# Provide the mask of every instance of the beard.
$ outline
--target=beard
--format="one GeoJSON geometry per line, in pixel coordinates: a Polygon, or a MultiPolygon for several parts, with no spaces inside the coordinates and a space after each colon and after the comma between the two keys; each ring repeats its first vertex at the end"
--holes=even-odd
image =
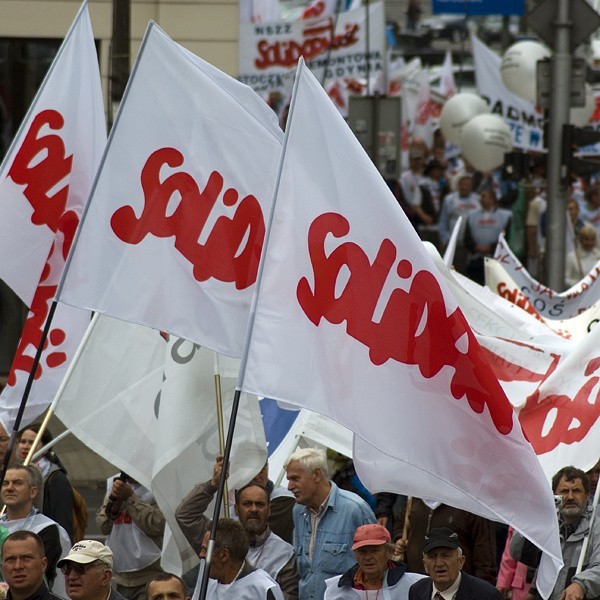
{"type": "Polygon", "coordinates": [[[259,519],[247,519],[243,524],[244,528],[248,534],[253,535],[258,535],[262,533],[266,528],[266,522],[264,522],[259,519]]]}
{"type": "Polygon", "coordinates": [[[573,518],[581,516],[584,512],[586,506],[574,505],[569,505],[571,506],[566,506],[562,508],[561,512],[564,517],[573,518]]]}

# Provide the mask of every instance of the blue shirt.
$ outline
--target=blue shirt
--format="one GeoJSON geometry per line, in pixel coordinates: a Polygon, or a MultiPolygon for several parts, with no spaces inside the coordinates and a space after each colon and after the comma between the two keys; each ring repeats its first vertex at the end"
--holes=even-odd
{"type": "Polygon", "coordinates": [[[339,488],[335,483],[331,482],[332,489],[325,509],[318,523],[312,560],[308,557],[311,535],[311,512],[307,506],[296,504],[293,509],[294,533],[294,547],[301,578],[299,584],[299,600],[322,600],[326,587],[325,580],[343,573],[355,564],[355,557],[351,548],[356,528],[362,525],[377,522],[374,513],[365,501],[356,494],[339,488]]]}

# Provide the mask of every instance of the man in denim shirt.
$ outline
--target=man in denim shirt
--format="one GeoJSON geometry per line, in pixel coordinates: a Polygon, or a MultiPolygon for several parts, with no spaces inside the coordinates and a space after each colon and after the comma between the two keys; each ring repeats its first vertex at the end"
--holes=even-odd
{"type": "Polygon", "coordinates": [[[355,559],[351,548],[355,530],[361,525],[377,522],[374,514],[366,502],[356,494],[339,488],[329,478],[325,451],[314,448],[299,449],[289,457],[286,466],[288,488],[294,495],[296,502],[293,512],[294,526],[294,547],[300,572],[299,595],[300,600],[322,600],[326,587],[325,580],[333,576],[341,574],[354,565],[355,559]]]}

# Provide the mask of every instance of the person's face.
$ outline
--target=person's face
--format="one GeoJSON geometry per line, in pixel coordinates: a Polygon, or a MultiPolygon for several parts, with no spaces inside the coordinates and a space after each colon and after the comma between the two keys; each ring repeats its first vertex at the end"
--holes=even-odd
{"type": "Polygon", "coordinates": [[[2,573],[11,590],[19,591],[23,595],[35,592],[42,584],[45,571],[47,567],[47,559],[40,553],[35,540],[30,538],[23,540],[9,540],[4,544],[2,554],[2,573]]]}
{"type": "Polygon", "coordinates": [[[595,247],[596,243],[596,235],[588,233],[580,233],[579,239],[582,247],[586,252],[590,251],[595,247]]]}
{"type": "Polygon", "coordinates": [[[98,594],[98,591],[104,588],[108,591],[112,577],[112,573],[109,567],[104,563],[100,561],[95,561],[88,564],[82,564],[70,561],[67,561],[61,568],[64,574],[66,591],[71,600],[85,600],[98,594]]]}
{"type": "Polygon", "coordinates": [[[247,533],[254,535],[260,534],[265,531],[270,511],[270,508],[266,491],[262,488],[256,486],[252,486],[244,489],[239,495],[238,502],[235,506],[235,511],[238,516],[240,521],[247,533]]]}
{"type": "MultiPolygon", "coordinates": [[[[28,456],[29,452],[32,447],[36,437],[37,433],[34,431],[27,429],[22,434],[18,445],[18,449],[17,453],[20,458],[24,459],[28,456]]],[[[41,442],[38,442],[37,446],[35,451],[37,452],[42,446],[41,442]]]]}
{"type": "Polygon", "coordinates": [[[577,202],[575,201],[569,201],[567,204],[567,208],[570,219],[573,224],[575,224],[576,223],[579,216],[579,206],[577,202]]]}
{"type": "Polygon", "coordinates": [[[17,509],[25,506],[33,500],[37,494],[37,487],[30,485],[27,476],[27,470],[18,469],[8,469],[2,485],[2,500],[7,507],[17,509]]]}
{"type": "Polygon", "coordinates": [[[480,201],[481,207],[485,210],[489,210],[493,208],[494,204],[494,199],[492,195],[488,190],[483,190],[480,195],[480,201]]]}
{"type": "Polygon", "coordinates": [[[566,522],[575,521],[584,513],[590,496],[585,492],[583,482],[578,477],[572,481],[567,481],[563,476],[556,487],[555,494],[562,496],[562,504],[560,512],[566,522]]]}
{"type": "Polygon", "coordinates": [[[596,208],[600,207],[600,192],[595,192],[591,194],[590,193],[588,200],[588,204],[594,208],[596,208]]]}
{"type": "Polygon", "coordinates": [[[151,581],[148,587],[148,591],[147,600],[186,600],[188,597],[187,590],[183,589],[180,581],[175,578],[164,581],[151,581]]]}
{"type": "Polygon", "coordinates": [[[0,461],[3,461],[5,455],[8,448],[9,437],[4,427],[0,423],[0,461]]]}
{"type": "Polygon", "coordinates": [[[319,477],[318,473],[318,469],[312,473],[307,473],[298,461],[291,461],[288,465],[286,472],[288,483],[288,489],[295,497],[296,503],[304,505],[311,505],[318,491],[318,481],[319,477]]]}
{"type": "Polygon", "coordinates": [[[460,179],[457,185],[458,191],[460,196],[465,197],[472,193],[472,181],[470,177],[465,177],[460,179]]]}
{"type": "Polygon", "coordinates": [[[354,552],[355,558],[360,568],[368,579],[382,578],[388,567],[390,553],[385,543],[377,545],[368,545],[357,548],[354,552]]]}
{"type": "Polygon", "coordinates": [[[458,549],[440,547],[432,549],[431,551],[423,555],[423,561],[426,573],[431,577],[436,587],[439,591],[443,591],[449,588],[456,580],[464,564],[465,556],[459,556],[458,549]]]}
{"type": "Polygon", "coordinates": [[[268,464],[266,464],[257,475],[252,479],[250,483],[257,485],[266,489],[268,484],[268,464]]]}

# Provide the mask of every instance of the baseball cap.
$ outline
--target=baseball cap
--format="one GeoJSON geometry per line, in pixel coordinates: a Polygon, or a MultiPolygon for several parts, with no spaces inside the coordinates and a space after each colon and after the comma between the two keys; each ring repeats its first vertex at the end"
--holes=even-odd
{"type": "Polygon", "coordinates": [[[454,549],[459,547],[458,535],[449,528],[434,528],[427,533],[425,537],[425,542],[423,548],[423,553],[426,553],[435,548],[441,547],[454,549]]]}
{"type": "Polygon", "coordinates": [[[73,562],[81,564],[88,564],[97,561],[103,562],[111,568],[113,565],[113,553],[109,548],[100,542],[93,540],[82,540],[73,545],[67,556],[62,559],[56,564],[59,569],[65,562],[73,562]]]}
{"type": "Polygon", "coordinates": [[[368,545],[381,545],[391,541],[391,537],[389,531],[381,525],[377,524],[366,524],[368,525],[359,526],[356,530],[354,536],[354,543],[352,547],[352,550],[368,545]]]}

